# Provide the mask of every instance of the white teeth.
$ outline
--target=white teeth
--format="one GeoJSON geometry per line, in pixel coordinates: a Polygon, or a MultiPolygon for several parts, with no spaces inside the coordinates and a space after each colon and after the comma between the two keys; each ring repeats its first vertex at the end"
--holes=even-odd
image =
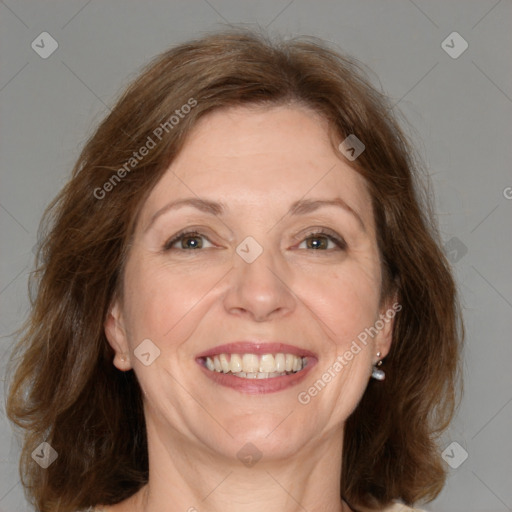
{"type": "Polygon", "coordinates": [[[277,372],[281,372],[285,371],[285,355],[281,353],[277,353],[275,357],[275,371],[277,372]]]}
{"type": "Polygon", "coordinates": [[[220,354],[219,358],[220,360],[222,371],[224,373],[226,373],[231,370],[230,364],[227,358],[226,354],[220,354]]]}
{"type": "Polygon", "coordinates": [[[230,373],[243,378],[256,378],[261,379],[275,377],[302,370],[307,365],[307,358],[283,353],[258,355],[249,353],[243,354],[227,354],[224,353],[213,356],[205,357],[205,365],[209,370],[224,373],[230,373]]]}
{"type": "Polygon", "coordinates": [[[230,363],[230,370],[234,373],[238,372],[242,372],[242,358],[237,354],[231,354],[230,363]]]}
{"type": "Polygon", "coordinates": [[[274,371],[275,367],[275,363],[274,356],[271,354],[265,354],[260,357],[259,371],[262,372],[269,372],[274,371]]]}
{"type": "Polygon", "coordinates": [[[243,371],[247,373],[251,372],[258,372],[259,368],[259,359],[257,355],[255,354],[244,354],[242,358],[243,367],[243,371]]]}
{"type": "Polygon", "coordinates": [[[249,379],[263,379],[275,377],[285,376],[288,374],[285,372],[272,372],[268,373],[260,372],[256,373],[254,372],[248,373],[242,372],[238,372],[240,373],[234,373],[233,375],[237,377],[249,379]]]}

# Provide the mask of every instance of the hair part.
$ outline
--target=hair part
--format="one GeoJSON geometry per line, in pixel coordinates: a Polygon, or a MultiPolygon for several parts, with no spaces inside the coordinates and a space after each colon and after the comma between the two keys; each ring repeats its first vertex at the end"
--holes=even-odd
{"type": "Polygon", "coordinates": [[[41,224],[36,267],[30,278],[32,312],[21,330],[11,361],[14,372],[7,402],[7,416],[25,432],[19,471],[28,496],[41,512],[70,512],[93,505],[117,503],[137,492],[148,480],[147,442],[141,392],[134,372],[121,373],[112,364],[114,353],[105,336],[103,324],[113,299],[122,295],[124,266],[141,208],[149,194],[179,152],[198,120],[212,111],[244,105],[274,106],[298,103],[322,115],[332,129],[333,150],[347,136],[354,133],[367,147],[351,166],[363,175],[371,194],[383,271],[383,299],[395,294],[402,307],[394,322],[392,348],[385,360],[386,381],[370,382],[361,401],[346,423],[342,465],[342,495],[352,506],[377,510],[400,498],[407,504],[433,499],[444,486],[445,474],[436,441],[453,416],[460,376],[459,359],[463,330],[454,280],[440,246],[440,239],[411,145],[397,123],[395,108],[371,84],[359,63],[310,36],[272,42],[267,36],[244,30],[228,30],[182,44],[156,57],[130,85],[84,147],[67,184],[47,208],[41,224]],[[45,440],[60,454],[45,471],[32,461],[31,452],[45,440]],[[156,143],[141,160],[133,155],[149,145],[149,137],[156,143]],[[177,111],[184,113],[192,98],[196,103],[182,118],[177,111]]]}

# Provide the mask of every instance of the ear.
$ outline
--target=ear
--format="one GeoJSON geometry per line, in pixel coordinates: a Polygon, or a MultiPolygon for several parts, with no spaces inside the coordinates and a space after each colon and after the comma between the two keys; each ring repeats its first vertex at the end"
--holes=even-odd
{"type": "Polygon", "coordinates": [[[380,320],[379,325],[383,325],[375,339],[375,347],[376,353],[380,352],[380,359],[383,359],[390,352],[392,341],[393,328],[396,316],[402,308],[402,306],[398,301],[398,295],[396,294],[391,295],[389,299],[385,301],[384,305],[380,312],[379,319],[380,320]]]}
{"type": "Polygon", "coordinates": [[[121,305],[116,298],[109,309],[104,325],[105,334],[109,343],[115,352],[113,364],[120,370],[125,371],[132,369],[130,358],[130,352],[121,305]]]}

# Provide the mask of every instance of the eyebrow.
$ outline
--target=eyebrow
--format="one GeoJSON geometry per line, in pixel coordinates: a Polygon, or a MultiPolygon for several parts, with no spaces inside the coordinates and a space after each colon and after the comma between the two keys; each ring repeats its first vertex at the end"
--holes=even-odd
{"type": "MultiPolygon", "coordinates": [[[[223,215],[227,209],[225,204],[221,202],[217,202],[202,198],[191,198],[193,197],[173,201],[164,206],[153,215],[144,231],[148,231],[157,219],[165,213],[185,207],[193,207],[205,213],[217,216],[223,215]]],[[[297,201],[292,204],[287,214],[294,216],[304,215],[315,211],[324,207],[337,207],[341,208],[352,215],[358,222],[363,230],[367,230],[359,214],[341,198],[335,198],[333,199],[302,199],[297,201]]]]}

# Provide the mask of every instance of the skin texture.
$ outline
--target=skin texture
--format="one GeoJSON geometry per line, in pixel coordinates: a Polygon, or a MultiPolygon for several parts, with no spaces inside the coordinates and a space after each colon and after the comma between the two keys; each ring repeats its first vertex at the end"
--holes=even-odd
{"type": "Polygon", "coordinates": [[[340,499],[341,458],[344,423],[359,402],[370,378],[372,364],[388,353],[391,341],[391,321],[305,406],[296,397],[310,386],[350,347],[353,340],[391,307],[392,300],[380,306],[381,270],[370,199],[363,178],[331,149],[326,121],[303,107],[239,107],[216,111],[199,121],[182,151],[144,203],[126,265],[123,299],[114,302],[105,324],[106,334],[116,354],[113,364],[121,371],[134,370],[144,393],[150,464],[150,483],[128,500],[108,509],[116,512],[229,511],[335,511],[350,510],[340,499]],[[250,395],[213,383],[200,369],[195,356],[206,349],[238,340],[277,340],[311,350],[319,360],[304,382],[278,393],[250,395]],[[216,216],[189,207],[164,212],[151,224],[151,217],[171,201],[195,196],[225,203],[226,213],[216,216]],[[285,215],[293,202],[302,199],[329,199],[342,198],[359,216],[365,228],[351,212],[335,207],[326,207],[302,216],[285,215]],[[236,253],[236,247],[249,235],[263,247],[263,253],[250,265],[236,253]],[[160,349],[160,356],[147,367],[134,356],[135,348],[148,337],[160,349]],[[184,228],[192,228],[208,238],[191,238],[203,248],[190,250],[190,239],[176,242],[170,251],[162,250],[167,241],[184,228]],[[253,467],[245,467],[237,457],[237,452],[250,441],[263,455],[253,467]],[[346,241],[347,249],[341,249],[323,235],[308,236],[318,228],[330,228],[346,241]],[[312,241],[323,248],[311,248],[312,241]]]}

